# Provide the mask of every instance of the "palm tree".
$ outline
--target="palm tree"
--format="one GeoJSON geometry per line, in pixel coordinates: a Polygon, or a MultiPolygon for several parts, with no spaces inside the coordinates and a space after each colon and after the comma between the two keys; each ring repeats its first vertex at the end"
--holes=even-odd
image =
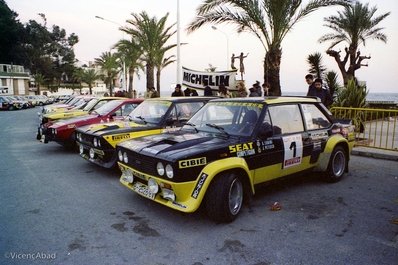
{"type": "Polygon", "coordinates": [[[46,79],[45,79],[44,75],[40,74],[42,73],[38,73],[34,75],[33,76],[34,80],[37,87],[37,95],[40,95],[40,86],[44,83],[46,79]]]}
{"type": "Polygon", "coordinates": [[[176,31],[172,32],[172,28],[174,24],[166,28],[166,22],[168,17],[168,13],[163,17],[158,20],[156,17],[150,18],[147,13],[144,11],[139,14],[132,13],[133,19],[127,20],[127,22],[132,27],[123,27],[120,29],[130,35],[137,43],[141,47],[143,56],[142,58],[146,65],[146,85],[148,90],[154,86],[154,70],[158,62],[159,55],[165,48],[165,44],[176,31]]]}
{"type": "Polygon", "coordinates": [[[338,74],[334,71],[329,71],[324,74],[324,79],[326,83],[332,97],[336,94],[338,94],[341,87],[341,86],[338,81],[338,74]]]}
{"type": "Polygon", "coordinates": [[[321,53],[317,52],[310,54],[307,58],[307,62],[310,66],[309,71],[309,73],[316,75],[317,78],[322,78],[325,71],[326,71],[326,67],[323,65],[322,61],[322,57],[321,53]]]}
{"type": "Polygon", "coordinates": [[[128,91],[129,97],[132,97],[133,92],[133,88],[134,74],[138,75],[139,71],[144,69],[144,67],[141,59],[142,51],[141,47],[132,39],[131,41],[123,39],[116,43],[115,48],[117,48],[118,52],[117,54],[119,58],[125,62],[125,66],[128,70],[128,74],[129,82],[128,91]]]}
{"type": "MultiPolygon", "coordinates": [[[[171,64],[175,62],[176,61],[172,58],[176,57],[174,55],[164,58],[164,52],[160,52],[156,55],[158,55],[158,57],[156,60],[156,88],[159,96],[160,94],[160,83],[161,71],[166,67],[171,64]]],[[[175,46],[174,44],[173,46],[175,46]]]]}
{"type": "Polygon", "coordinates": [[[78,87],[81,95],[82,85],[82,81],[84,70],[81,68],[75,68],[74,72],[73,70],[72,79],[73,77],[72,89],[74,89],[74,85],[76,82],[79,86],[78,87]]]}
{"type": "Polygon", "coordinates": [[[116,55],[111,53],[112,52],[103,52],[99,58],[95,58],[95,63],[102,68],[103,72],[104,72],[103,77],[103,79],[105,83],[108,87],[109,88],[110,96],[112,96],[113,92],[113,88],[115,84],[115,78],[116,78],[119,71],[118,70],[118,59],[116,55]]]}
{"type": "Polygon", "coordinates": [[[323,19],[329,24],[325,25],[335,32],[322,36],[319,41],[322,42],[331,41],[332,43],[327,51],[327,54],[335,58],[342,75],[345,86],[350,79],[355,79],[355,71],[359,69],[362,66],[369,66],[363,63],[363,60],[370,59],[370,56],[362,56],[358,49],[361,44],[365,45],[366,40],[371,39],[387,42],[387,36],[381,32],[384,29],[377,25],[388,16],[390,12],[374,17],[377,8],[375,7],[369,8],[368,4],[363,5],[361,2],[356,2],[351,5],[346,6],[342,12],[338,12],[338,16],[331,16],[323,19]],[[333,50],[332,48],[341,43],[345,43],[349,45],[345,49],[345,55],[343,61],[340,56],[340,51],[333,50]],[[346,65],[349,60],[348,67],[346,65]]]}
{"type": "Polygon", "coordinates": [[[210,23],[218,24],[223,23],[231,23],[236,25],[239,33],[245,31],[253,33],[260,41],[265,51],[264,68],[264,83],[270,83],[270,95],[281,95],[280,78],[280,66],[282,55],[282,42],[285,37],[291,30],[296,23],[314,11],[322,7],[348,3],[352,0],[311,0],[306,5],[302,6],[302,0],[235,0],[204,0],[204,2],[197,10],[197,16],[193,22],[188,26],[188,31],[191,32],[201,27],[205,24],[210,23]]]}
{"type": "Polygon", "coordinates": [[[84,70],[81,78],[83,82],[85,82],[89,87],[89,94],[92,95],[92,89],[93,83],[97,80],[101,78],[101,75],[97,74],[95,70],[96,69],[88,69],[84,70]]]}

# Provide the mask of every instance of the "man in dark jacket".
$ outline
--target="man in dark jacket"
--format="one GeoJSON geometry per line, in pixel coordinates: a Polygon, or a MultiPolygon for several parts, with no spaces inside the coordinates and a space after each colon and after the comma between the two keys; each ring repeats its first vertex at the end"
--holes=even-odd
{"type": "Polygon", "coordinates": [[[312,87],[310,86],[307,96],[315,96],[321,99],[321,102],[327,107],[329,107],[333,102],[333,100],[331,96],[329,91],[326,89],[322,88],[322,79],[318,78],[313,82],[314,86],[315,87],[312,87]]]}

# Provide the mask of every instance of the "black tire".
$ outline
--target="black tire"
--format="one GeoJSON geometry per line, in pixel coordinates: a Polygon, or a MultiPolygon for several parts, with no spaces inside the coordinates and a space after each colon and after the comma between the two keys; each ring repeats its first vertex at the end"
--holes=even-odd
{"type": "Polygon", "coordinates": [[[241,180],[235,174],[231,173],[225,173],[215,178],[210,185],[209,189],[207,191],[205,201],[205,206],[207,214],[211,219],[217,222],[231,222],[237,217],[240,212],[243,203],[244,191],[243,184],[241,180]]]}
{"type": "Polygon", "coordinates": [[[348,159],[347,154],[345,150],[342,146],[339,146],[335,147],[332,153],[330,158],[328,167],[325,175],[326,181],[334,183],[340,181],[342,178],[347,169],[348,161],[348,159]]]}

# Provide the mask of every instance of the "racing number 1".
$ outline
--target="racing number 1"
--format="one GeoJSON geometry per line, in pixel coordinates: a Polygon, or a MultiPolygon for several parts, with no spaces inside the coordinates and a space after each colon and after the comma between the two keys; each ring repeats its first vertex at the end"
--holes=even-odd
{"type": "Polygon", "coordinates": [[[295,135],[291,135],[283,137],[284,149],[284,159],[282,167],[285,168],[301,164],[302,163],[303,147],[302,138],[301,134],[297,134],[295,135]]]}

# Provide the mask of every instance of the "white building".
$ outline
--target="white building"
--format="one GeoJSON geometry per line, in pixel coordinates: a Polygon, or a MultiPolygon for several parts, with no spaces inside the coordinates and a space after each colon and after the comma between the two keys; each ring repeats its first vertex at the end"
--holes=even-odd
{"type": "Polygon", "coordinates": [[[23,66],[17,65],[4,64],[0,64],[0,95],[29,95],[29,81],[30,77],[28,72],[25,71],[23,66]]]}

